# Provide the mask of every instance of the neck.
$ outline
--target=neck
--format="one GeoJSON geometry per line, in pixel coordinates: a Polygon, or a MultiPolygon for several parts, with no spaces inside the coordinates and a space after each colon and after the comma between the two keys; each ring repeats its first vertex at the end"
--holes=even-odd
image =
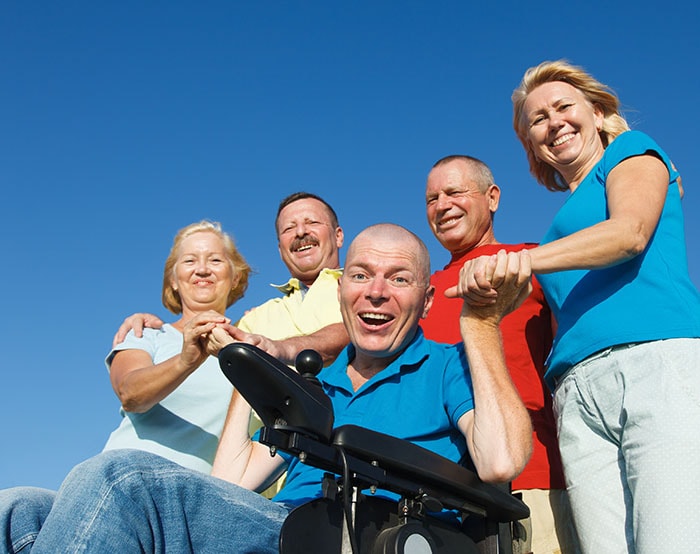
{"type": "Polygon", "coordinates": [[[353,390],[357,390],[369,380],[388,366],[399,354],[385,358],[380,358],[363,355],[357,351],[355,357],[348,365],[347,372],[353,386],[353,390]]]}
{"type": "Polygon", "coordinates": [[[467,254],[477,248],[488,245],[492,245],[501,244],[496,239],[492,232],[488,233],[490,234],[484,236],[479,242],[473,245],[463,249],[455,250],[450,251],[452,258],[455,259],[463,256],[467,254]]]}
{"type": "Polygon", "coordinates": [[[598,149],[590,155],[588,159],[577,163],[555,168],[561,175],[568,186],[570,191],[574,192],[578,186],[585,178],[600,160],[603,155],[605,150],[601,143],[598,149]]]}
{"type": "Polygon", "coordinates": [[[323,269],[339,269],[339,265],[337,264],[333,267],[328,267],[324,268],[316,274],[311,278],[304,278],[300,276],[292,274],[291,276],[298,279],[300,283],[303,283],[307,287],[311,287],[319,276],[323,269]]]}

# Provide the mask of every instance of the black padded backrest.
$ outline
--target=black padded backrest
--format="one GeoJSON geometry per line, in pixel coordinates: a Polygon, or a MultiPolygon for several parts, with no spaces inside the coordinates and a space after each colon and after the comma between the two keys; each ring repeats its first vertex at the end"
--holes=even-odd
{"type": "Polygon", "coordinates": [[[233,343],[220,350],[219,357],[220,367],[227,378],[253,408],[266,426],[271,427],[288,426],[326,442],[330,441],[334,419],[331,401],[320,387],[311,385],[307,380],[278,360],[256,347],[245,343],[233,343]]]}

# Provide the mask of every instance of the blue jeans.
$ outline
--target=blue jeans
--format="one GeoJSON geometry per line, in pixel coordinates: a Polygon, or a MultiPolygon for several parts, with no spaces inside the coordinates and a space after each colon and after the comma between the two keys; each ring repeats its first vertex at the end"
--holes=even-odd
{"type": "Polygon", "coordinates": [[[39,489],[21,488],[0,492],[0,522],[6,533],[5,551],[39,554],[86,552],[91,553],[125,552],[218,554],[224,552],[249,553],[278,553],[280,528],[291,508],[264,498],[256,493],[210,476],[187,469],[151,453],[133,450],[116,450],[103,453],[75,467],[66,478],[54,499],[51,492],[39,489]]]}
{"type": "Polygon", "coordinates": [[[611,348],[593,355],[576,365],[561,381],[553,394],[560,446],[571,506],[582,549],[585,553],[625,554],[692,553],[698,552],[697,525],[697,505],[700,495],[700,339],[672,339],[611,348]]]}

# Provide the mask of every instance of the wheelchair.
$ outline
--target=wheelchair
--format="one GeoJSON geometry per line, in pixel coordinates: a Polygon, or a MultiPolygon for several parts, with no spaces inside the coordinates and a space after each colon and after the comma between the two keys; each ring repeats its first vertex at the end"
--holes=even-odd
{"type": "Polygon", "coordinates": [[[506,488],[482,482],[474,471],[407,441],[353,425],[335,427],[332,405],[315,376],[322,368],[321,357],[313,350],[304,350],[296,359],[297,372],[256,347],[243,343],[233,343],[220,350],[219,361],[223,373],[262,419],[259,442],[269,446],[272,455],[279,450],[297,457],[303,462],[326,471],[322,485],[323,496],[293,509],[283,524],[280,536],[280,554],[484,554],[511,553],[511,522],[530,516],[529,509],[506,488]],[[375,495],[377,488],[394,493],[400,500],[392,501],[375,495]],[[439,515],[449,509],[460,516],[449,522],[439,515]]]}

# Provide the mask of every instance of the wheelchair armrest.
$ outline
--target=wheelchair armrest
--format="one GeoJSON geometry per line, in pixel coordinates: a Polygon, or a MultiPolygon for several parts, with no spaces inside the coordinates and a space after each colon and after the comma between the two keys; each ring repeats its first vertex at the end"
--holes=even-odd
{"type": "Polygon", "coordinates": [[[232,343],[221,349],[219,356],[220,367],[227,378],[253,408],[266,426],[270,427],[282,425],[297,429],[326,442],[331,440],[334,418],[331,401],[320,387],[315,387],[303,377],[275,358],[256,347],[245,343],[232,343]]]}
{"type": "MultiPolygon", "coordinates": [[[[442,501],[455,496],[469,504],[482,508],[487,517],[499,521],[511,521],[524,518],[529,515],[529,508],[519,500],[496,486],[485,483],[473,472],[431,451],[407,441],[388,435],[352,425],[346,425],[336,428],[332,443],[359,459],[375,464],[386,470],[387,474],[395,475],[403,479],[426,485],[442,501]]],[[[445,504],[453,504],[449,501],[445,504]]]]}

